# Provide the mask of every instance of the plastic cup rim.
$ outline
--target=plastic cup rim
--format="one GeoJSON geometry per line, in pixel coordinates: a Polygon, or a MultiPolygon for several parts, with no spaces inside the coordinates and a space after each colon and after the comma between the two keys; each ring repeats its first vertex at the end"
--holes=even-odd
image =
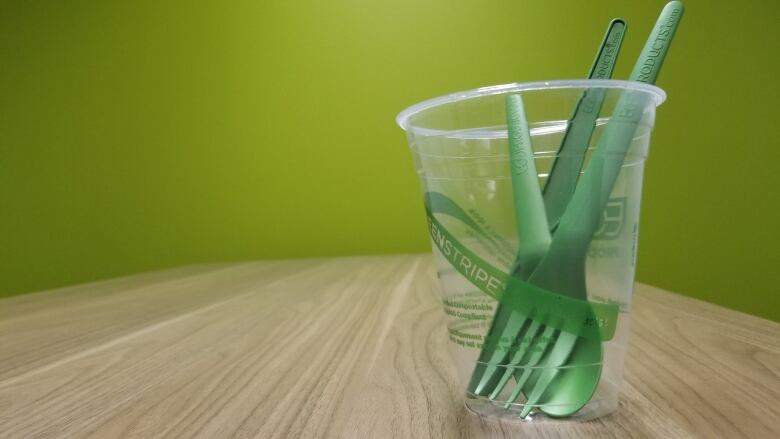
{"type": "MultiPolygon", "coordinates": [[[[428,128],[415,127],[409,124],[410,118],[416,114],[431,108],[441,105],[491,95],[535,90],[577,88],[601,88],[622,89],[643,92],[652,96],[655,102],[656,107],[660,105],[665,101],[667,96],[665,91],[657,86],[636,81],[605,79],[578,79],[576,80],[559,80],[513,83],[482,87],[465,91],[456,92],[426,100],[413,105],[400,112],[396,118],[396,123],[404,130],[414,132],[421,129],[427,133],[432,130],[428,128]]],[[[447,134],[448,130],[441,130],[441,134],[447,134]]]]}

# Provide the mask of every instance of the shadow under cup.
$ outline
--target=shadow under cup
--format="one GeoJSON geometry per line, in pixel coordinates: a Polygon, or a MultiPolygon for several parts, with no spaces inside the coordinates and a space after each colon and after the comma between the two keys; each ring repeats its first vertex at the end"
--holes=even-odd
{"type": "Polygon", "coordinates": [[[604,415],[617,408],[629,331],[631,297],[634,279],[643,171],[657,106],[665,100],[665,93],[657,87],[637,82],[608,80],[576,80],[502,85],[462,92],[422,102],[403,111],[396,120],[406,132],[425,197],[434,257],[439,279],[452,355],[469,409],[481,415],[527,420],[563,417],[585,420],[604,415]],[[586,296],[569,304],[574,308],[582,305],[612,313],[609,331],[602,331],[588,362],[552,362],[550,353],[569,330],[562,318],[556,320],[549,315],[574,315],[550,305],[546,311],[518,300],[517,309],[527,312],[521,329],[510,336],[490,332],[501,297],[508,297],[507,281],[524,242],[518,242],[515,212],[509,163],[505,101],[508,94],[520,94],[524,102],[539,185],[543,191],[556,160],[571,152],[558,153],[570,120],[585,92],[603,94],[603,103],[598,114],[590,141],[577,152],[586,173],[599,143],[609,143],[607,125],[621,109],[619,102],[628,93],[638,99],[632,132],[620,153],[602,153],[602,159],[619,170],[615,179],[598,182],[605,194],[599,220],[581,260],[560,265],[561,277],[584,272],[586,296]],[[563,392],[529,401],[529,395],[548,372],[554,383],[576,373],[592,377],[592,389],[585,400],[567,400],[563,392]],[[488,385],[475,385],[487,369],[495,376],[488,385]],[[483,350],[489,348],[494,355],[485,357],[483,350]]]}

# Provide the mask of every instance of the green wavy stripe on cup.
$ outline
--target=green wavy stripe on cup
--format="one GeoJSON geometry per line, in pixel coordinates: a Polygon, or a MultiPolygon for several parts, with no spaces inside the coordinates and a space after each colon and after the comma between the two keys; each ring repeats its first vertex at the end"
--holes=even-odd
{"type": "Polygon", "coordinates": [[[597,303],[571,297],[541,288],[516,278],[496,268],[458,241],[433,214],[437,213],[450,216],[473,228],[479,234],[481,229],[467,213],[450,198],[438,192],[426,192],[425,204],[430,234],[435,246],[454,268],[480,290],[502,304],[540,323],[581,337],[603,341],[611,340],[616,330],[619,307],[614,304],[597,303]]]}

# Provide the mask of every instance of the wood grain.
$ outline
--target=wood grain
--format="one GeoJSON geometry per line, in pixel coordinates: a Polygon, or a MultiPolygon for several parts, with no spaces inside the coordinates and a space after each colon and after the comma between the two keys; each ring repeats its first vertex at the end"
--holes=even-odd
{"type": "Polygon", "coordinates": [[[631,346],[628,353],[626,377],[618,413],[594,421],[524,424],[479,418],[466,411],[450,360],[435,275],[428,255],[389,256],[247,263],[189,267],[8,299],[0,301],[0,437],[5,438],[299,438],[714,438],[780,438],[780,325],[642,285],[635,290],[631,346]]]}

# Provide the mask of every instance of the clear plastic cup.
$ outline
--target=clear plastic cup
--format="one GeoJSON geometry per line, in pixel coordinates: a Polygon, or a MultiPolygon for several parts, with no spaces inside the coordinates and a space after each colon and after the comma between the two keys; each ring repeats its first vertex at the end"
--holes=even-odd
{"type": "Polygon", "coordinates": [[[467,407],[478,414],[529,421],[549,418],[592,419],[617,409],[629,332],[631,295],[634,281],[643,170],[657,106],[665,100],[665,93],[657,87],[637,82],[609,80],[573,80],[501,85],[457,93],[416,104],[400,113],[396,121],[406,131],[426,200],[434,256],[439,277],[452,354],[465,394],[467,407]],[[634,100],[632,126],[623,148],[602,155],[602,166],[617,168],[615,179],[604,178],[588,190],[605,191],[595,229],[580,261],[576,258],[559,264],[560,277],[576,277],[583,273],[587,297],[562,299],[561,306],[554,305],[557,296],[548,294],[541,305],[524,303],[522,298],[511,304],[498,304],[506,299],[515,257],[523,243],[518,241],[508,150],[505,98],[507,94],[520,94],[524,102],[540,189],[544,188],[558,153],[568,122],[585,91],[603,93],[603,104],[586,150],[583,145],[583,164],[576,190],[581,190],[581,183],[599,142],[609,142],[607,124],[612,116],[614,125],[623,123],[619,101],[628,94],[634,100]],[[493,317],[500,305],[523,325],[516,331],[491,330],[493,317]],[[600,329],[598,339],[588,338],[570,326],[594,324],[600,329]],[[567,338],[575,340],[568,355],[565,347],[557,346],[567,338]],[[570,309],[589,309],[588,322],[570,309]],[[562,351],[567,361],[560,361],[562,351]]]}

